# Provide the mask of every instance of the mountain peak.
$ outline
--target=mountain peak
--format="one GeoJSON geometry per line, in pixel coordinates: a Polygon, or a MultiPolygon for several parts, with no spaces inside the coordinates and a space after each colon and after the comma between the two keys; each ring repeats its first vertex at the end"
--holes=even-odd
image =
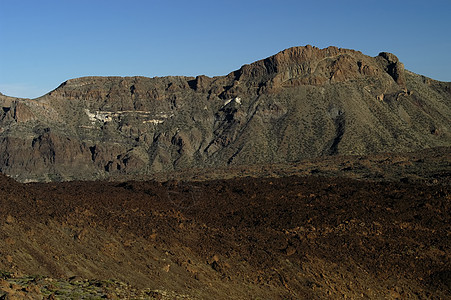
{"type": "Polygon", "coordinates": [[[374,58],[357,51],[332,47],[321,49],[308,45],[284,50],[272,56],[244,66],[226,76],[211,77],[85,77],[68,80],[55,90],[36,100],[21,100],[1,96],[0,127],[0,170],[20,180],[50,180],[95,179],[113,176],[153,174],[157,172],[209,167],[271,163],[286,163],[328,155],[360,155],[381,152],[411,151],[440,146],[450,146],[449,122],[451,90],[450,84],[431,81],[413,73],[404,71],[404,66],[394,54],[382,52],[374,58]]]}
{"type": "Polygon", "coordinates": [[[404,71],[404,64],[399,61],[398,57],[391,53],[386,52],[382,52],[377,56],[384,58],[386,62],[385,69],[385,70],[399,85],[404,86],[405,86],[406,82],[404,71]]]}
{"type": "Polygon", "coordinates": [[[255,62],[249,65],[244,65],[240,70],[233,72],[233,76],[238,80],[249,81],[254,84],[265,85],[271,90],[275,88],[303,85],[313,85],[317,86],[329,83],[335,83],[373,76],[389,75],[400,85],[405,85],[404,72],[404,66],[399,61],[395,55],[383,51],[378,57],[373,57],[367,56],[358,51],[331,46],[323,49],[308,45],[303,46],[288,48],[272,56],[255,62]]]}
{"type": "Polygon", "coordinates": [[[376,57],[367,56],[358,51],[331,46],[323,49],[309,45],[288,48],[272,56],[243,66],[238,70],[231,72],[228,76],[211,78],[202,75],[195,77],[172,76],[151,78],[137,76],[133,77],[125,77],[111,76],[107,77],[95,76],[82,77],[68,80],[61,84],[55,91],[63,90],[65,94],[77,94],[82,90],[89,92],[99,89],[135,89],[138,83],[147,82],[147,86],[151,81],[162,88],[178,89],[191,88],[198,92],[210,90],[214,84],[223,81],[224,89],[218,93],[227,98],[233,97],[240,90],[258,87],[254,92],[271,91],[286,87],[302,85],[312,85],[317,86],[332,83],[344,82],[365,77],[388,75],[399,85],[405,86],[404,66],[395,55],[387,52],[382,52],[376,57]]]}

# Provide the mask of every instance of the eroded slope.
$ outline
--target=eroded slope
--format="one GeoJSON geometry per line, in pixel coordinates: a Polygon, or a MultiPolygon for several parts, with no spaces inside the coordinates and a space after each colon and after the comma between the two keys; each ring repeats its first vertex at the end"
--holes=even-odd
{"type": "Polygon", "coordinates": [[[311,158],[331,155],[368,154],[380,152],[405,152],[451,144],[449,125],[451,121],[450,101],[451,89],[450,83],[438,82],[406,71],[395,55],[386,52],[372,58],[357,51],[332,47],[324,49],[307,46],[287,49],[273,56],[242,67],[226,76],[209,78],[205,76],[152,78],[138,77],[88,77],[69,80],[53,91],[40,98],[32,100],[17,99],[0,96],[4,107],[0,117],[0,170],[21,181],[42,181],[84,179],[89,180],[124,175],[144,175],[167,171],[267,163],[288,163],[311,158]]]}

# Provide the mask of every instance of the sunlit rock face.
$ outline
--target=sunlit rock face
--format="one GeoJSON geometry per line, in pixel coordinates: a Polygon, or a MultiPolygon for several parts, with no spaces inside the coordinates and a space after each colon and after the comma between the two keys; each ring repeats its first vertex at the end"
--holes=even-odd
{"type": "Polygon", "coordinates": [[[146,175],[161,172],[194,168],[206,168],[267,163],[284,163],[328,155],[354,154],[358,155],[380,152],[403,152],[439,146],[450,146],[451,84],[432,80],[408,71],[395,55],[384,52],[373,58],[356,51],[331,47],[323,49],[306,46],[287,49],[273,56],[244,66],[228,75],[210,78],[206,76],[149,78],[143,77],[86,77],[68,80],[52,91],[37,99],[19,99],[0,95],[0,171],[20,181],[89,180],[113,177],[146,175]]]}

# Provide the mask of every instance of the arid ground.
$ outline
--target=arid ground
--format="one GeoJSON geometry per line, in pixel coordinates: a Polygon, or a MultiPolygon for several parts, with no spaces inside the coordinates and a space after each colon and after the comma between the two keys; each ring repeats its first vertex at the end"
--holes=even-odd
{"type": "Polygon", "coordinates": [[[163,299],[324,299],[350,298],[357,299],[445,299],[451,297],[450,153],[448,147],[402,155],[383,154],[365,157],[340,157],[320,159],[289,166],[259,166],[237,169],[172,174],[143,181],[39,183],[20,184],[4,176],[0,178],[0,296],[7,299],[138,298],[163,299]]]}

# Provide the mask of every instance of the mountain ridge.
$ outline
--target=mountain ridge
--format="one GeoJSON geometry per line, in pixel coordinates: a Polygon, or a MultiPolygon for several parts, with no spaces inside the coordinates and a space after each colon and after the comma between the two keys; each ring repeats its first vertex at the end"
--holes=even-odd
{"type": "Polygon", "coordinates": [[[91,76],[67,80],[54,90],[41,97],[29,100],[0,96],[3,110],[0,116],[0,134],[1,144],[0,171],[20,181],[85,180],[101,179],[123,174],[140,176],[160,172],[218,166],[292,162],[304,159],[332,155],[363,155],[372,153],[413,151],[427,148],[451,145],[450,124],[451,83],[436,81],[408,71],[395,55],[383,51],[376,57],[367,56],[358,51],[333,47],[321,49],[308,45],[284,50],[272,56],[241,67],[225,76],[208,77],[203,75],[194,77],[174,76],[149,78],[140,76],[128,77],[105,77],[91,76]]]}

